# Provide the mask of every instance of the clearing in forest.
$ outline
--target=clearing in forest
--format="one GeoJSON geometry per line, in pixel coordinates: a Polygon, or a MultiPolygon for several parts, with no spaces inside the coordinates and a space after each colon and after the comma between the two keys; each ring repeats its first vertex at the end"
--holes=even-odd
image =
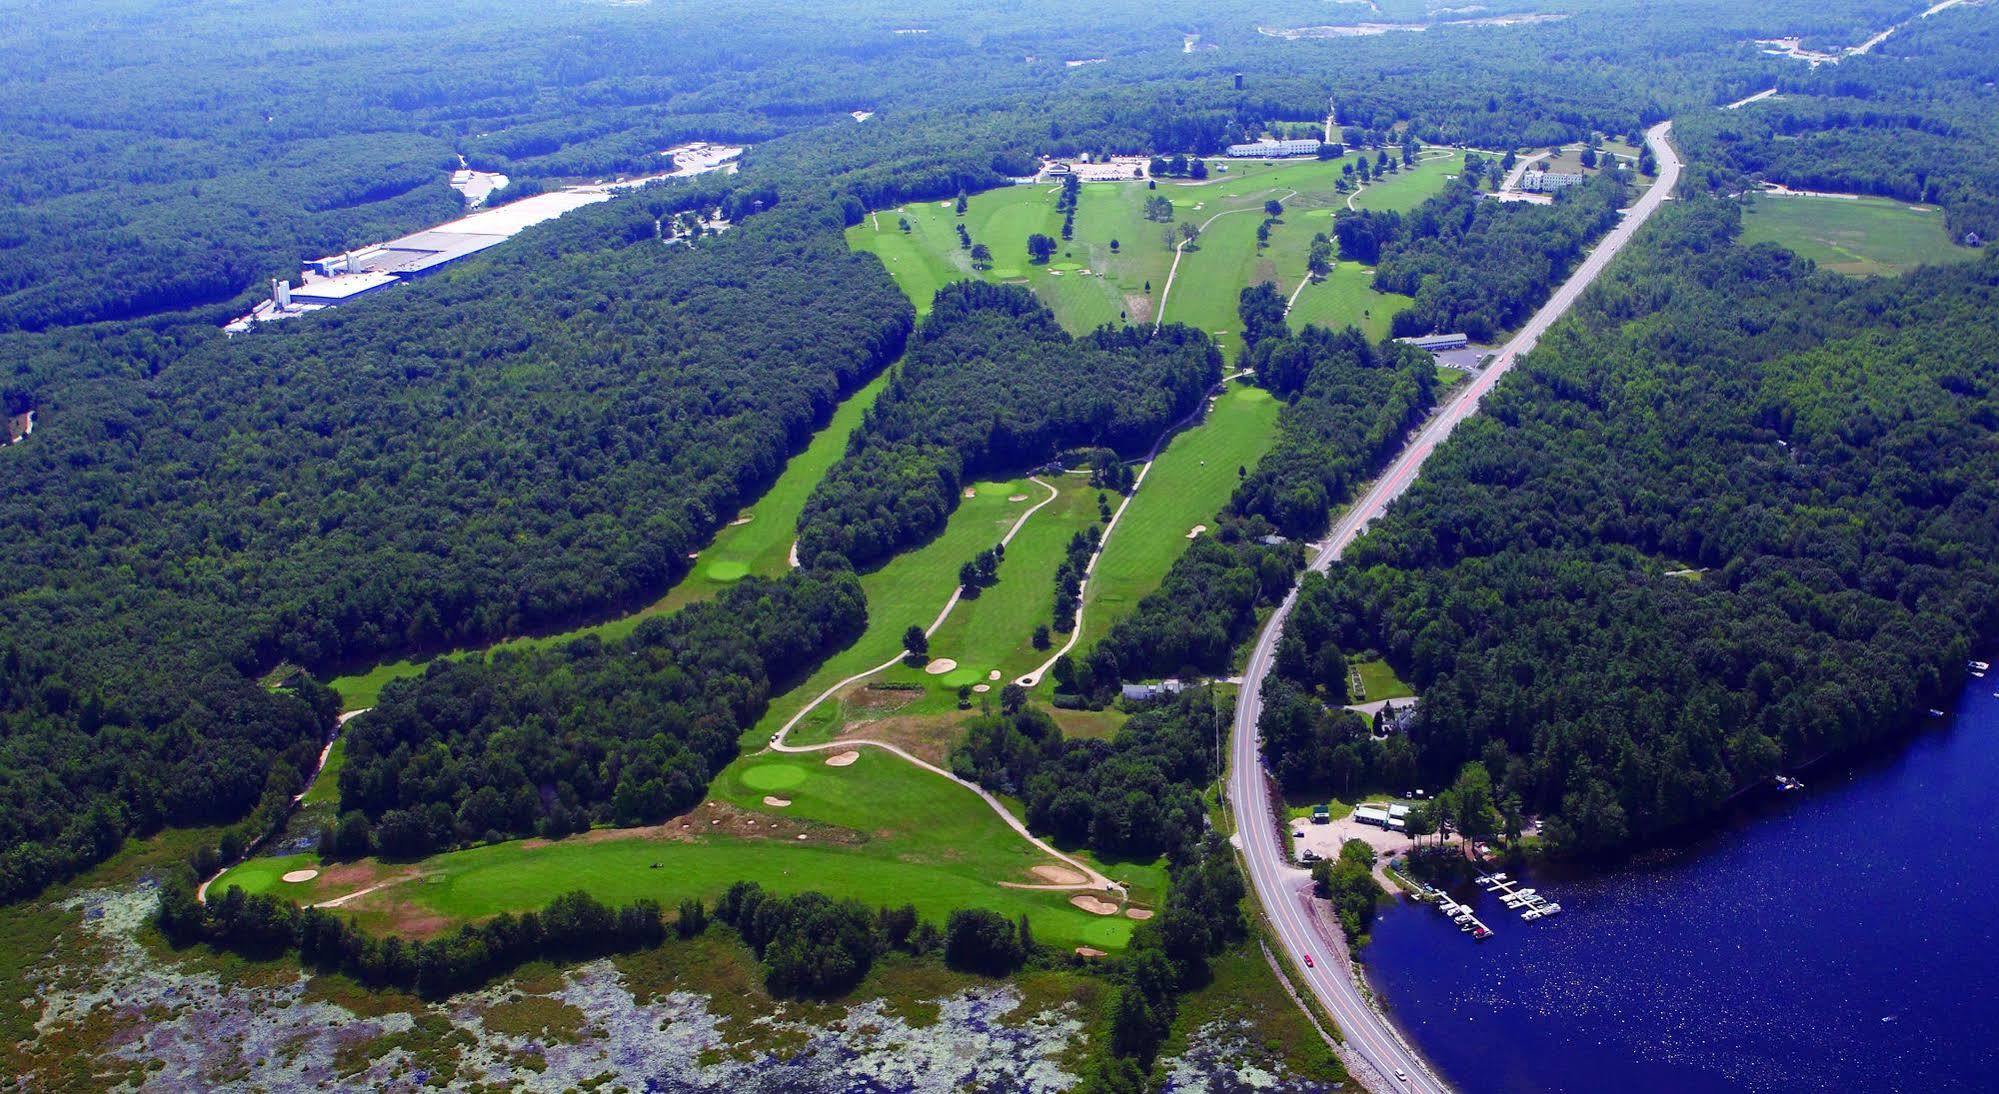
{"type": "Polygon", "coordinates": [[[1781,195],[1757,195],[1743,219],[1741,243],[1773,242],[1830,270],[1851,276],[1895,276],[1921,265],[1970,260],[1982,253],[1979,249],[1954,245],[1948,235],[1942,211],[1933,206],[1913,206],[1904,202],[1881,198],[1781,195]]]}
{"type": "MultiPolygon", "coordinates": [[[[965,216],[957,216],[952,202],[919,202],[873,215],[848,230],[850,247],[876,254],[920,311],[926,311],[939,286],[966,278],[1027,283],[1070,331],[1079,334],[1106,323],[1142,323],[1157,318],[1164,297],[1164,321],[1187,323],[1215,335],[1232,356],[1238,349],[1236,302],[1242,287],[1271,280],[1288,296],[1304,280],[1312,235],[1330,231],[1333,212],[1346,206],[1348,195],[1336,189],[1350,156],[1334,161],[1232,162],[1211,161],[1213,173],[1205,182],[1161,179],[1153,190],[1141,182],[1081,184],[1072,241],[1059,240],[1063,217],[1056,207],[1061,187],[1051,184],[1013,186],[969,196],[965,216]],[[1256,244],[1266,200],[1281,200],[1286,208],[1263,249],[1256,244]],[[1045,265],[1030,261],[1025,242],[1035,232],[1057,240],[1057,251],[1045,265]],[[1173,272],[1178,225],[1206,226],[1173,272]],[[991,248],[989,267],[978,270],[957,230],[961,224],[972,242],[991,248]],[[1147,219],[1147,203],[1170,202],[1170,220],[1147,219]]],[[[1342,288],[1313,301],[1312,321],[1382,332],[1401,298],[1373,295],[1364,272],[1343,263],[1334,270],[1342,288]]],[[[1427,158],[1362,190],[1355,203],[1362,208],[1411,208],[1438,191],[1462,161],[1456,152],[1427,158]]]]}
{"type": "MultiPolygon", "coordinates": [[[[339,906],[366,928],[430,934],[497,914],[537,909],[559,894],[580,888],[613,905],[648,896],[670,907],[688,896],[711,901],[739,879],[785,893],[813,890],[874,905],[912,902],[924,919],[941,925],[952,910],[985,906],[1010,917],[1027,914],[1037,938],[1067,949],[1082,944],[1116,951],[1128,940],[1133,924],[1127,917],[1096,917],[1067,904],[1072,892],[1013,888],[999,883],[1044,884],[1033,868],[1061,866],[1023,840],[969,790],[876,749],[862,749],[852,765],[831,768],[817,755],[760,754],[739,758],[716,779],[707,802],[692,813],[652,828],[597,831],[559,841],[517,840],[436,855],[410,866],[364,862],[325,870],[309,883],[281,882],[284,872],[320,866],[312,854],[250,860],[222,877],[213,892],[233,885],[303,901],[327,900],[389,882],[339,906]],[[790,804],[781,807],[764,804],[775,793],[790,804]]],[[[1127,873],[1136,902],[1149,905],[1160,897],[1158,870],[1140,867],[1127,873]]]]}

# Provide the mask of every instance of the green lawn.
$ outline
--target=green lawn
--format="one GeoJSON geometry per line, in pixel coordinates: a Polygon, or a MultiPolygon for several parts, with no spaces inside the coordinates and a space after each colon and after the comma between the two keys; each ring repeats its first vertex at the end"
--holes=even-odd
{"type": "Polygon", "coordinates": [[[1398,677],[1393,668],[1382,660],[1356,661],[1353,667],[1360,677],[1365,695],[1353,698],[1353,702],[1368,702],[1411,697],[1416,694],[1412,688],[1398,677]]]}
{"type": "Polygon", "coordinates": [[[1463,153],[1453,150],[1447,155],[1420,159],[1416,165],[1369,184],[1354,200],[1354,207],[1365,210],[1388,211],[1408,211],[1442,190],[1448,176],[1457,174],[1463,163],[1463,153]]]}
{"type": "MultiPolygon", "coordinates": [[[[902,638],[909,625],[929,626],[957,584],[959,567],[980,551],[993,546],[1022,513],[1048,494],[1046,490],[1025,479],[975,484],[976,496],[962,500],[940,536],[915,550],[905,552],[861,579],[868,601],[869,625],[858,640],[826,661],[806,681],[774,699],[764,718],[744,738],[745,749],[760,747],[781,726],[833,683],[887,661],[902,648],[902,638]],[[1029,499],[1018,503],[1009,499],[1022,494],[1029,499]]],[[[1045,586],[1029,589],[1031,581],[1003,574],[1000,585],[986,591],[985,596],[1008,598],[1009,605],[994,604],[995,610],[1046,610],[1053,596],[1052,571],[1045,586]]],[[[796,728],[794,740],[802,744],[827,739],[837,731],[837,708],[829,703],[796,728]]],[[[888,677],[891,681],[918,681],[938,689],[959,686],[951,677],[930,677],[919,671],[895,669],[888,677]]],[[[1024,574],[1038,553],[1030,547],[1018,562],[1024,574]]],[[[1059,503],[1052,503],[1028,522],[1028,528],[1054,511],[1059,503]]],[[[909,711],[919,714],[938,708],[933,701],[909,711]]],[[[1028,635],[1024,633],[1003,641],[1007,649],[1028,635]]],[[[1016,563],[1012,549],[1007,563],[1016,563]]]]}
{"type": "Polygon", "coordinates": [[[1168,570],[1191,543],[1186,534],[1196,525],[1211,524],[1238,484],[1238,468],[1253,467],[1273,442],[1280,403],[1262,389],[1235,384],[1217,401],[1202,424],[1175,437],[1153,466],[1112,535],[1086,589],[1083,633],[1075,652],[1080,656],[1161,582],[1168,570]]]}
{"type": "Polygon", "coordinates": [[[1379,293],[1372,288],[1373,270],[1350,262],[1339,262],[1324,280],[1306,287],[1298,296],[1287,319],[1293,331],[1310,324],[1337,329],[1351,325],[1360,327],[1369,337],[1377,340],[1387,336],[1393,316],[1413,304],[1412,298],[1399,294],[1379,293]]]}
{"type": "MultiPolygon", "coordinates": [[[[1005,888],[1001,881],[1033,882],[1029,867],[1051,862],[1015,834],[970,791],[877,750],[865,750],[854,765],[832,769],[817,756],[751,755],[729,766],[712,786],[712,796],[754,816],[807,824],[807,840],[690,831],[679,839],[597,835],[552,843],[514,841],[435,856],[421,863],[422,879],[390,886],[353,904],[353,915],[374,930],[428,921],[459,922],[538,907],[562,892],[581,888],[612,904],[650,896],[669,906],[688,896],[712,899],[737,880],[753,880],[779,892],[815,890],[876,905],[911,901],[927,919],[941,924],[953,909],[977,906],[1030,917],[1036,937],[1059,946],[1122,947],[1135,924],[1125,917],[1094,917],[1067,904],[1070,894],[1005,888]],[[765,795],[778,795],[792,803],[783,809],[764,805],[765,795]]],[[[311,855],[253,860],[227,873],[217,886],[239,885],[249,891],[282,891],[296,900],[327,899],[359,883],[287,885],[277,879],[286,870],[317,865],[311,855]]],[[[1133,878],[1156,890],[1155,866],[1137,866],[1133,878]]]]}
{"type": "MultiPolygon", "coordinates": [[[[751,518],[747,523],[723,527],[701,553],[690,573],[661,599],[636,612],[602,623],[551,635],[518,639],[496,645],[493,649],[527,649],[544,647],[592,634],[608,639],[628,636],[644,618],[710,598],[746,575],[777,576],[789,570],[789,554],[806,499],[828,470],[845,452],[847,440],[888,383],[888,370],[843,402],[802,452],[792,458],[771,488],[743,515],[751,518]]],[[[330,683],[348,711],[373,706],[388,681],[421,675],[427,662],[406,659],[378,664],[366,672],[334,678],[330,683]]],[[[466,656],[468,650],[446,656],[466,656]]]]}
{"type": "Polygon", "coordinates": [[[1970,260],[1981,254],[1980,250],[1953,245],[1946,231],[1943,212],[1932,206],[1912,206],[1904,202],[1875,198],[1833,198],[1757,195],[1743,219],[1741,243],[1774,242],[1837,273],[1853,276],[1896,276],[1920,265],[1970,260]]]}

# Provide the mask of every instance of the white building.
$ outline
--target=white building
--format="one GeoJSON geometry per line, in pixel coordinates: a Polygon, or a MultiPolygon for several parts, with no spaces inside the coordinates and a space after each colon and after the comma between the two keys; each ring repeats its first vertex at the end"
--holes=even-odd
{"type": "Polygon", "coordinates": [[[1275,158],[1318,154],[1322,142],[1317,139],[1300,139],[1296,140],[1267,140],[1227,146],[1226,155],[1235,158],[1275,158]]]}
{"type": "Polygon", "coordinates": [[[1586,179],[1585,175],[1576,173],[1552,172],[1537,170],[1527,170],[1522,176],[1522,190],[1533,192],[1549,192],[1583,184],[1586,179]]]}

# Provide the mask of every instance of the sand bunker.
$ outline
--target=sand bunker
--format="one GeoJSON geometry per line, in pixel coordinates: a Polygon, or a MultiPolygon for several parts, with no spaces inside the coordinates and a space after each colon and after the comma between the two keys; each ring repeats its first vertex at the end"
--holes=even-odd
{"type": "Polygon", "coordinates": [[[1043,864],[1033,867],[1030,872],[1036,877],[1047,883],[1062,885],[1076,885],[1085,884],[1088,880],[1082,873],[1067,867],[1043,864]]]}
{"type": "Polygon", "coordinates": [[[958,666],[954,659],[947,658],[940,658],[930,661],[925,667],[925,672],[930,675],[936,676],[945,674],[955,670],[958,666]]]}
{"type": "Polygon", "coordinates": [[[968,486],[963,490],[963,497],[967,499],[976,498],[976,489],[968,486]]]}
{"type": "Polygon", "coordinates": [[[281,880],[286,883],[296,884],[311,881],[319,875],[318,869],[300,869],[287,872],[283,874],[281,880]]]}
{"type": "Polygon", "coordinates": [[[1080,909],[1095,915],[1104,916],[1115,915],[1118,910],[1117,905],[1088,894],[1082,894],[1072,898],[1070,903],[1080,909]]]}
{"type": "Polygon", "coordinates": [[[1206,524],[1197,524],[1187,534],[1186,538],[1191,539],[1196,538],[1208,530],[1206,524]]]}
{"type": "Polygon", "coordinates": [[[1002,678],[999,669],[989,670],[988,679],[992,681],[997,681],[1002,678]]]}
{"type": "Polygon", "coordinates": [[[754,519],[752,514],[744,513],[733,520],[726,526],[730,527],[741,526],[749,523],[754,519]]]}
{"type": "Polygon", "coordinates": [[[1089,946],[1079,946],[1075,950],[1076,955],[1088,959],[1092,959],[1106,956],[1106,952],[1089,946]]]}
{"type": "Polygon", "coordinates": [[[776,808],[782,808],[787,807],[793,803],[788,799],[767,795],[762,800],[765,805],[776,808]]]}
{"type": "Polygon", "coordinates": [[[858,760],[860,753],[854,750],[850,750],[828,757],[825,762],[826,766],[839,767],[850,766],[858,760]]]}
{"type": "Polygon", "coordinates": [[[1154,913],[1149,910],[1137,908],[1129,908],[1125,913],[1127,917],[1133,920],[1140,921],[1148,920],[1153,917],[1154,913]]]}
{"type": "Polygon", "coordinates": [[[1008,501],[1016,503],[1023,502],[1028,500],[1028,495],[1022,494],[1017,494],[1009,496],[1008,501]]]}
{"type": "Polygon", "coordinates": [[[801,833],[796,836],[796,840],[800,841],[804,841],[808,838],[806,833],[801,833]]]}
{"type": "Polygon", "coordinates": [[[983,683],[972,686],[972,692],[982,694],[990,692],[990,685],[983,683]]]}

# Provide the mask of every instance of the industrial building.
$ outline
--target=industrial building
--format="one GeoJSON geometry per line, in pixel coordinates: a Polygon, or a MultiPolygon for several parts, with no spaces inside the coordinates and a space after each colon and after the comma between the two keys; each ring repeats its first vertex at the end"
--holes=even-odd
{"type": "Polygon", "coordinates": [[[1323,142],[1314,138],[1291,140],[1266,140],[1248,143],[1229,145],[1226,150],[1227,156],[1234,158],[1278,158],[1296,156],[1316,156],[1323,142]]]}
{"type": "Polygon", "coordinates": [[[1578,173],[1552,172],[1537,170],[1527,170],[1522,177],[1522,189],[1531,192],[1550,192],[1582,184],[1586,179],[1585,175],[1578,173]]]}

